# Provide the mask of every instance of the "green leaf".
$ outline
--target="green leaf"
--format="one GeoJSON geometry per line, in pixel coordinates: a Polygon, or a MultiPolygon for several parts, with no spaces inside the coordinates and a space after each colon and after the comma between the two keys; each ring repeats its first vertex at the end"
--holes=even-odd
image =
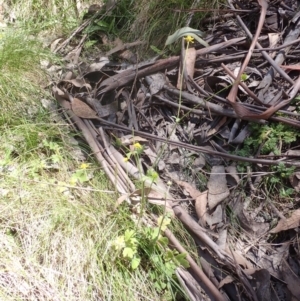
{"type": "Polygon", "coordinates": [[[150,48],[156,53],[160,55],[164,52],[153,45],[151,45],[150,48]]]}
{"type": "Polygon", "coordinates": [[[89,181],[87,174],[88,173],[84,170],[77,170],[75,174],[75,176],[80,183],[83,183],[89,181]]]}
{"type": "Polygon", "coordinates": [[[152,262],[154,263],[158,263],[160,260],[159,256],[156,254],[152,254],[151,257],[150,256],[152,262]]]}
{"type": "Polygon", "coordinates": [[[124,258],[125,257],[132,259],[135,253],[135,251],[131,248],[126,247],[126,249],[125,247],[122,254],[124,258]]]}
{"type": "Polygon", "coordinates": [[[164,255],[165,261],[168,261],[173,259],[174,257],[174,252],[176,251],[168,250],[167,250],[164,255]]]}
{"type": "Polygon", "coordinates": [[[51,159],[53,163],[59,163],[61,160],[61,156],[57,154],[53,154],[52,156],[51,154],[51,159]]]}
{"type": "Polygon", "coordinates": [[[97,43],[99,42],[95,40],[90,40],[86,42],[85,42],[84,46],[85,44],[85,49],[87,49],[93,46],[97,43]]]}
{"type": "Polygon", "coordinates": [[[165,231],[166,230],[168,225],[171,223],[171,219],[168,217],[164,216],[160,216],[159,218],[158,216],[157,222],[159,226],[160,226],[162,231],[165,231]]]}
{"type": "Polygon", "coordinates": [[[141,261],[141,259],[137,257],[134,257],[131,262],[131,268],[134,270],[138,267],[141,261]]]}
{"type": "Polygon", "coordinates": [[[137,245],[138,244],[138,240],[136,238],[132,237],[130,240],[130,243],[133,245],[137,245]]]}
{"type": "Polygon", "coordinates": [[[208,47],[209,46],[207,42],[206,42],[198,36],[204,37],[203,36],[205,35],[202,31],[198,30],[188,27],[184,27],[180,29],[179,29],[173,34],[169,36],[168,37],[166,42],[165,45],[169,45],[175,42],[179,39],[186,36],[191,36],[195,39],[201,44],[206,47],[208,47]]]}
{"type": "Polygon", "coordinates": [[[160,236],[158,240],[161,245],[165,247],[168,246],[169,241],[167,237],[160,236]]]}
{"type": "Polygon", "coordinates": [[[103,29],[106,29],[104,28],[108,29],[109,28],[109,24],[106,22],[102,20],[99,21],[94,23],[103,29]]]}
{"type": "Polygon", "coordinates": [[[176,264],[175,266],[174,262],[166,262],[165,265],[165,272],[169,277],[173,277],[171,276],[174,275],[176,268],[176,264]]]}
{"type": "Polygon", "coordinates": [[[132,230],[127,229],[125,232],[124,237],[126,242],[127,241],[128,241],[134,237],[135,233],[135,232],[136,231],[132,230]]]}
{"type": "Polygon", "coordinates": [[[166,288],[167,284],[166,283],[161,281],[159,284],[159,285],[161,289],[162,290],[166,288]]]}
{"type": "Polygon", "coordinates": [[[157,239],[157,238],[159,235],[159,229],[157,226],[155,229],[154,227],[151,234],[151,238],[152,240],[157,239]]]}
{"type": "Polygon", "coordinates": [[[185,253],[180,253],[182,254],[177,254],[179,255],[175,256],[176,261],[182,266],[186,268],[188,268],[190,266],[188,261],[186,260],[187,254],[185,253]]]}

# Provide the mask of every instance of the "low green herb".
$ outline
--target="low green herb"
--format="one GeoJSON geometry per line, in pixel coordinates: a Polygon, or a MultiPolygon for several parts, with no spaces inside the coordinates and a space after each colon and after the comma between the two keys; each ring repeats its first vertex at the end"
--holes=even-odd
{"type": "Polygon", "coordinates": [[[276,155],[280,154],[281,150],[279,146],[282,144],[289,144],[295,141],[299,137],[300,133],[295,129],[280,123],[276,123],[278,124],[273,124],[261,126],[260,124],[252,124],[251,128],[252,132],[251,136],[246,139],[244,143],[244,147],[239,152],[240,155],[251,155],[251,153],[256,152],[259,147],[261,147],[260,153],[264,155],[272,152],[276,155]]]}

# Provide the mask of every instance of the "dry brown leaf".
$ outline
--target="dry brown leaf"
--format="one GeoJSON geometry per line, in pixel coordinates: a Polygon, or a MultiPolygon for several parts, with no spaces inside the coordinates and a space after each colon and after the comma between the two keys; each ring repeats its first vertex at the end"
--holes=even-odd
{"type": "Polygon", "coordinates": [[[90,84],[86,83],[83,79],[78,79],[79,78],[75,79],[67,80],[63,80],[60,82],[65,83],[63,82],[70,83],[76,87],[78,88],[82,88],[84,87],[89,90],[91,90],[92,89],[90,84]]]}
{"type": "Polygon", "coordinates": [[[208,191],[204,191],[206,192],[203,192],[199,195],[196,197],[195,204],[195,208],[197,215],[199,219],[199,223],[204,227],[206,223],[206,217],[207,205],[207,201],[208,191]]]}
{"type": "Polygon", "coordinates": [[[278,223],[278,224],[274,229],[270,230],[270,233],[276,233],[290,229],[296,228],[300,226],[300,209],[296,210],[295,210],[290,217],[284,220],[280,220],[278,223]]]}
{"type": "Polygon", "coordinates": [[[216,242],[219,247],[223,250],[226,250],[227,233],[227,229],[223,229],[219,232],[219,236],[216,242]]]}
{"type": "Polygon", "coordinates": [[[221,202],[229,195],[229,190],[227,186],[227,183],[225,174],[225,170],[224,166],[213,166],[212,170],[211,171],[211,175],[207,185],[209,193],[208,194],[208,204],[210,209],[212,209],[218,205],[221,202]]]}
{"type": "Polygon", "coordinates": [[[293,272],[289,266],[286,261],[283,261],[282,266],[282,273],[284,281],[286,282],[289,290],[296,299],[296,300],[300,300],[300,280],[298,276],[293,272]]]}
{"type": "Polygon", "coordinates": [[[164,161],[162,159],[158,158],[158,154],[151,149],[150,147],[146,147],[144,150],[144,154],[146,154],[147,155],[149,159],[152,164],[156,164],[158,168],[159,171],[163,171],[164,170],[166,166],[164,161]]]}
{"type": "Polygon", "coordinates": [[[128,146],[137,142],[148,143],[148,140],[139,136],[135,136],[131,134],[127,135],[125,135],[119,138],[122,145],[124,146],[128,146]]]}
{"type": "Polygon", "coordinates": [[[194,78],[194,70],[196,58],[196,49],[192,47],[193,48],[188,48],[186,53],[185,64],[187,76],[191,77],[189,78],[194,78]]]}
{"type": "MultiPolygon", "coordinates": [[[[148,196],[151,191],[151,188],[145,187],[142,189],[138,189],[131,193],[126,194],[122,194],[117,200],[114,209],[115,210],[127,199],[136,199],[140,200],[142,196],[148,196]]],[[[136,204],[136,201],[135,202],[136,204]]]]}
{"type": "Polygon", "coordinates": [[[300,65],[281,65],[280,67],[285,70],[300,70],[300,65]]]}
{"type": "Polygon", "coordinates": [[[177,184],[185,189],[190,195],[193,199],[195,199],[202,194],[199,190],[195,188],[190,184],[186,182],[182,181],[176,181],[177,184]]]}
{"type": "Polygon", "coordinates": [[[220,205],[218,205],[212,213],[211,215],[206,214],[206,221],[207,223],[212,229],[213,225],[216,225],[222,222],[223,218],[223,213],[222,206],[220,205]]]}
{"type": "Polygon", "coordinates": [[[240,180],[238,173],[237,175],[237,170],[235,165],[230,165],[232,166],[227,166],[225,169],[228,174],[226,175],[227,181],[227,182],[230,186],[234,186],[238,184],[240,180]]]}
{"type": "Polygon", "coordinates": [[[186,70],[182,71],[182,66],[180,61],[180,63],[181,69],[180,67],[181,72],[179,72],[177,84],[177,88],[180,89],[178,90],[185,89],[186,85],[184,78],[188,78],[188,75],[190,78],[194,78],[195,65],[196,57],[196,52],[195,48],[188,48],[185,52],[184,62],[183,63],[185,69],[186,70]],[[184,75],[185,73],[186,77],[184,75]]]}
{"type": "Polygon", "coordinates": [[[124,194],[120,196],[117,200],[114,207],[114,211],[128,198],[130,194],[124,194]]]}
{"type": "Polygon", "coordinates": [[[289,178],[291,184],[296,191],[296,192],[300,192],[300,172],[298,171],[299,172],[295,172],[290,175],[289,178]]]}
{"type": "Polygon", "coordinates": [[[215,127],[209,130],[207,134],[208,137],[214,134],[219,131],[220,128],[226,123],[227,119],[227,118],[225,115],[218,123],[215,127]]]}
{"type": "Polygon", "coordinates": [[[251,263],[241,254],[236,250],[237,251],[230,250],[228,246],[226,246],[226,252],[229,254],[233,254],[235,261],[241,266],[246,269],[252,269],[253,267],[251,263]]]}
{"type": "MultiPolygon", "coordinates": [[[[275,47],[280,38],[280,34],[278,33],[271,32],[273,33],[268,33],[269,43],[269,48],[275,47]]],[[[269,54],[272,58],[274,58],[277,52],[275,51],[269,54]]]]}
{"type": "Polygon", "coordinates": [[[100,71],[108,62],[109,64],[109,59],[106,57],[101,57],[99,61],[100,62],[95,62],[89,65],[88,70],[87,68],[87,72],[91,72],[100,71]]]}
{"type": "Polygon", "coordinates": [[[219,284],[218,288],[220,289],[221,288],[226,284],[228,284],[233,282],[236,280],[231,276],[229,275],[227,276],[222,280],[221,281],[219,284]]]}

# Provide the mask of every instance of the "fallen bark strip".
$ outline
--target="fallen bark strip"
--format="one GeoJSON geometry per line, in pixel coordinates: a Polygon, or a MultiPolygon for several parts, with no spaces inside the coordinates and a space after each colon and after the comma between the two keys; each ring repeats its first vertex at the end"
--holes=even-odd
{"type": "Polygon", "coordinates": [[[222,251],[218,245],[207,235],[205,230],[179,205],[173,205],[173,209],[175,214],[180,221],[189,229],[193,232],[196,237],[197,237],[218,256],[221,260],[225,261],[225,256],[224,256],[222,251]]]}
{"type": "Polygon", "coordinates": [[[110,167],[105,159],[102,155],[102,153],[93,136],[87,127],[82,119],[76,116],[73,112],[70,107],[70,103],[62,98],[60,100],[57,96],[56,98],[64,109],[65,108],[67,113],[80,130],[91,149],[97,160],[103,168],[110,180],[116,187],[117,191],[121,193],[125,193],[126,191],[123,186],[118,177],[115,177],[115,174],[111,172],[110,167]]]}
{"type": "MultiPolygon", "coordinates": [[[[226,104],[228,103],[226,99],[219,96],[210,92],[205,96],[209,99],[214,99],[223,103],[226,104]]],[[[249,107],[249,109],[255,111],[260,112],[265,109],[264,107],[256,105],[249,103],[243,103],[245,107],[249,107]]],[[[275,113],[279,113],[291,116],[298,117],[300,116],[300,114],[282,109],[280,109],[275,113]]],[[[297,124],[298,120],[290,119],[289,119],[285,117],[282,120],[283,124],[284,123],[293,125],[294,123],[297,128],[297,124]]],[[[279,116],[272,116],[268,119],[273,121],[282,121],[276,118],[279,116]]],[[[290,95],[292,95],[292,92],[289,93],[291,99],[295,97],[290,95]]],[[[293,89],[293,91],[296,87],[296,82],[295,85],[293,89]]],[[[264,106],[269,106],[266,104],[264,104],[264,106]]],[[[254,122],[256,121],[254,120],[253,120],[254,122]]]]}
{"type": "MultiPolygon", "coordinates": [[[[216,104],[211,103],[200,98],[195,95],[193,95],[184,91],[181,92],[175,88],[171,88],[165,85],[164,88],[175,95],[179,97],[180,95],[184,98],[192,103],[209,110],[219,115],[226,116],[233,118],[239,118],[250,121],[258,123],[265,124],[266,122],[265,120],[255,119],[257,118],[243,116],[239,117],[234,111],[230,109],[226,109],[216,104]]],[[[286,124],[290,125],[296,128],[300,128],[300,123],[299,121],[277,116],[272,116],[267,120],[275,121],[279,121],[286,124]]],[[[282,102],[275,107],[271,107],[274,112],[286,105],[291,101],[287,100],[282,102]]]]}
{"type": "Polygon", "coordinates": [[[234,83],[227,98],[230,102],[237,114],[238,115],[240,116],[240,110],[242,109],[242,105],[236,105],[236,100],[238,89],[238,87],[241,81],[241,77],[251,58],[253,50],[257,41],[263,26],[267,10],[268,5],[266,1],[264,0],[260,0],[258,1],[261,6],[261,12],[256,32],[249,49],[246,57],[241,67],[237,76],[237,80],[234,83]]]}
{"type": "MultiPolygon", "coordinates": [[[[268,119],[276,112],[281,108],[287,105],[291,102],[291,98],[288,99],[283,101],[275,105],[270,106],[267,110],[261,113],[256,113],[253,111],[251,111],[245,107],[246,106],[231,101],[231,105],[235,108],[239,108],[244,110],[240,110],[239,115],[240,113],[240,117],[246,117],[256,119],[268,119]]],[[[224,70],[232,77],[237,80],[231,71],[223,64],[221,64],[224,70]]],[[[254,95],[250,90],[252,96],[254,95]]],[[[257,99],[259,99],[258,96],[257,99]]]]}
{"type": "Polygon", "coordinates": [[[202,300],[203,292],[195,278],[193,277],[189,271],[183,268],[179,267],[177,267],[175,271],[178,280],[182,287],[185,291],[188,296],[189,300],[202,300]]]}
{"type": "MultiPolygon", "coordinates": [[[[173,88],[171,88],[165,85],[164,88],[165,89],[171,93],[179,97],[181,96],[183,98],[189,101],[194,104],[204,108],[219,115],[225,116],[233,118],[241,118],[231,109],[227,109],[221,106],[204,100],[204,99],[200,98],[197,96],[190,93],[173,88]]],[[[267,123],[263,120],[255,120],[258,123],[264,124],[267,123]]],[[[245,117],[241,119],[244,119],[250,121],[254,121],[253,119],[245,117]]],[[[300,123],[299,126],[300,128],[300,123]]]]}
{"type": "Polygon", "coordinates": [[[135,186],[131,180],[128,175],[120,165],[118,161],[112,153],[110,147],[108,140],[107,142],[107,137],[102,128],[100,128],[97,130],[97,134],[99,133],[101,137],[102,141],[102,142],[104,145],[105,151],[107,152],[108,156],[113,162],[112,166],[114,166],[116,167],[114,171],[116,174],[117,172],[116,176],[120,177],[126,188],[126,191],[135,191],[136,187],[135,186]]]}
{"type": "Polygon", "coordinates": [[[156,135],[140,131],[134,131],[124,126],[113,123],[108,121],[104,119],[99,119],[103,124],[108,126],[108,130],[110,128],[115,130],[117,129],[137,135],[146,138],[151,139],[184,148],[191,150],[196,151],[207,154],[214,155],[232,160],[258,164],[269,165],[277,165],[283,162],[287,166],[300,166],[300,162],[292,162],[280,160],[269,160],[253,158],[243,157],[238,156],[220,152],[216,151],[208,150],[206,148],[189,144],[183,142],[175,141],[165,138],[156,136],[156,135]]]}
{"type": "Polygon", "coordinates": [[[165,236],[169,239],[170,243],[181,253],[183,253],[187,254],[186,258],[190,265],[190,267],[197,277],[202,287],[205,291],[210,297],[211,299],[213,296],[213,300],[223,301],[227,300],[214,285],[201,269],[199,267],[192,257],[189,254],[180,243],[174,235],[169,229],[165,229],[167,230],[164,232],[165,236]]]}
{"type": "MultiPolygon", "coordinates": [[[[103,81],[100,86],[100,90],[98,92],[98,96],[102,94],[117,88],[124,86],[136,78],[140,78],[157,72],[174,66],[179,62],[181,56],[175,56],[173,57],[159,60],[153,65],[137,71],[135,70],[126,70],[123,72],[115,75],[103,81]]],[[[246,38],[243,37],[239,38],[235,38],[228,41],[197,50],[196,55],[198,56],[210,53],[223,48],[236,44],[236,43],[244,40],[246,38]]]]}

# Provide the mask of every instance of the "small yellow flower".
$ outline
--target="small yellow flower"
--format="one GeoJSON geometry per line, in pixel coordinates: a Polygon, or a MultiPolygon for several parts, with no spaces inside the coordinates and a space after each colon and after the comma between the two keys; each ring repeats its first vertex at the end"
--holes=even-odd
{"type": "Polygon", "coordinates": [[[188,43],[194,43],[194,38],[191,36],[189,35],[185,37],[184,40],[188,43]]]}
{"type": "Polygon", "coordinates": [[[134,149],[137,150],[141,150],[143,148],[141,144],[137,142],[133,144],[134,149]]]}
{"type": "Polygon", "coordinates": [[[80,169],[87,169],[89,165],[90,164],[84,163],[83,162],[80,166],[80,169]]]}
{"type": "Polygon", "coordinates": [[[129,160],[129,158],[128,157],[124,157],[123,160],[124,162],[128,162],[129,160]]]}

